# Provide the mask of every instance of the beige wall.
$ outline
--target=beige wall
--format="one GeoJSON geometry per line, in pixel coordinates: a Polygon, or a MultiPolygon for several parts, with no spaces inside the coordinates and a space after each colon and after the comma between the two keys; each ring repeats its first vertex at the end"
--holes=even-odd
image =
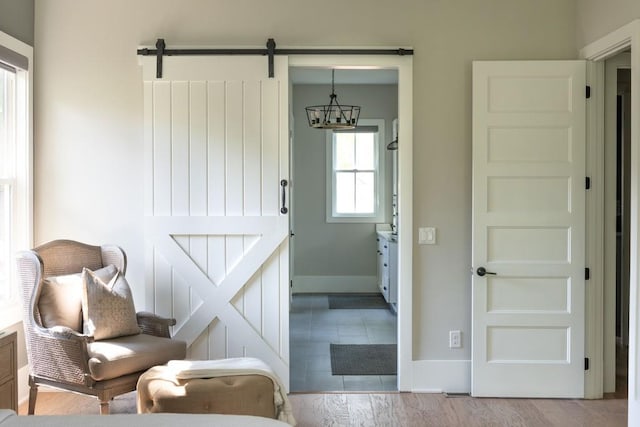
{"type": "Polygon", "coordinates": [[[640,1],[636,0],[578,0],[576,3],[576,12],[577,20],[576,24],[577,34],[577,47],[581,48],[594,41],[640,17],[640,1]]]}
{"type": "MultiPolygon", "coordinates": [[[[83,0],[36,0],[36,127],[35,131],[36,169],[36,242],[64,236],[94,243],[113,242],[123,246],[129,254],[129,276],[133,285],[143,285],[143,168],[142,85],[135,50],[141,44],[152,45],[157,37],[164,37],[169,45],[263,45],[268,37],[274,37],[279,46],[412,46],[414,50],[414,226],[438,227],[438,245],[414,247],[414,359],[470,359],[471,145],[471,61],[475,59],[563,59],[576,57],[575,0],[349,0],[327,0],[319,8],[317,3],[303,0],[182,0],[83,0]],[[463,330],[463,350],[448,350],[448,330],[463,330]]],[[[134,295],[140,306],[144,291],[137,287],[134,295]]]]}

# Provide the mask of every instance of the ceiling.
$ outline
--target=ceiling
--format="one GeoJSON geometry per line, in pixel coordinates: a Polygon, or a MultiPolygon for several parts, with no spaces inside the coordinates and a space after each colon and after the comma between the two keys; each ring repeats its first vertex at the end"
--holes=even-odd
{"type": "MultiPolygon", "coordinates": [[[[397,70],[385,69],[336,69],[335,74],[335,85],[346,84],[398,84],[398,75],[397,70]]],[[[331,84],[331,69],[294,67],[289,68],[289,77],[293,84],[331,84]]]]}

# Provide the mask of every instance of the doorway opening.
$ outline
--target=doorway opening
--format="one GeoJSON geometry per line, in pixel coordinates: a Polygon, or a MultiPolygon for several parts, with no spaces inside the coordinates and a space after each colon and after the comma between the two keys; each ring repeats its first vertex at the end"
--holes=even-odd
{"type": "Polygon", "coordinates": [[[605,101],[605,171],[607,183],[605,198],[605,291],[605,370],[604,393],[613,393],[619,397],[627,397],[627,388],[629,333],[630,247],[631,163],[631,83],[630,56],[629,52],[623,52],[607,60],[605,64],[605,80],[606,84],[605,101]]]}
{"type": "Polygon", "coordinates": [[[291,260],[292,300],[290,316],[291,391],[397,391],[398,335],[397,301],[389,291],[389,282],[396,285],[393,295],[397,294],[397,250],[397,236],[398,158],[392,142],[397,141],[398,105],[398,71],[390,69],[337,69],[335,75],[336,91],[340,96],[340,102],[360,105],[362,110],[357,128],[352,131],[336,132],[308,127],[304,106],[322,104],[330,91],[331,67],[290,67],[291,177],[291,210],[290,221],[292,236],[290,247],[291,260]],[[355,200],[375,200],[370,215],[336,215],[336,208],[346,192],[355,200]],[[373,366],[363,366],[361,352],[368,355],[376,353],[373,366]],[[381,286],[385,270],[387,274],[386,287],[381,286]]]}
{"type": "Polygon", "coordinates": [[[617,260],[616,275],[616,394],[627,394],[629,331],[629,305],[630,253],[629,249],[630,235],[630,189],[631,113],[631,69],[617,69],[618,84],[617,107],[617,191],[617,207],[618,205],[616,232],[616,256],[617,260]]]}

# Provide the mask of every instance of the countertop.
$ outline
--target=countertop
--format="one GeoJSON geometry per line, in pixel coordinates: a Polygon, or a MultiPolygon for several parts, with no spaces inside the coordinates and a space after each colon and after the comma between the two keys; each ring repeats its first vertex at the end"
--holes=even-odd
{"type": "Polygon", "coordinates": [[[377,234],[387,240],[391,242],[397,242],[397,235],[392,233],[391,231],[377,231],[377,234]]]}

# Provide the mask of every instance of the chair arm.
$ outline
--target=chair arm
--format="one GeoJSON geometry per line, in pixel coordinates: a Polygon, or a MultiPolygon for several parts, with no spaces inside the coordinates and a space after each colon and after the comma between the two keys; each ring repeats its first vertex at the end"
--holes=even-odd
{"type": "Polygon", "coordinates": [[[69,328],[58,326],[52,328],[36,328],[31,335],[29,342],[30,351],[29,356],[32,374],[38,376],[72,384],[79,384],[88,385],[88,382],[92,382],[88,366],[88,359],[87,344],[93,341],[93,337],[81,334],[69,328]]]}
{"type": "Polygon", "coordinates": [[[142,329],[143,333],[160,337],[169,338],[171,337],[170,332],[170,326],[174,326],[176,324],[176,320],[172,318],[165,318],[149,312],[137,312],[137,318],[138,324],[142,329]]]}
{"type": "Polygon", "coordinates": [[[39,330],[37,332],[43,335],[47,335],[57,339],[64,339],[85,341],[88,344],[94,341],[94,337],[82,334],[68,327],[62,326],[55,326],[50,328],[38,328],[39,330]]]}

